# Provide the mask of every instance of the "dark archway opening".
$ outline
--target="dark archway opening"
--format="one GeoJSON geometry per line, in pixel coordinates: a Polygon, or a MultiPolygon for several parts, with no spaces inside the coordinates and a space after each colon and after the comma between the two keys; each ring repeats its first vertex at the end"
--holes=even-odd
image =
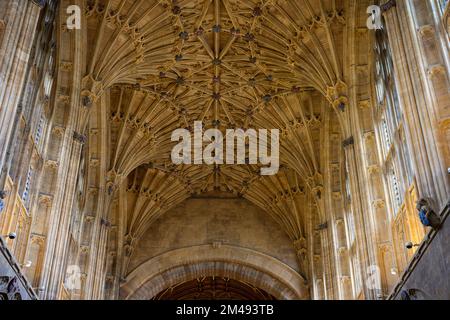
{"type": "Polygon", "coordinates": [[[277,299],[265,291],[250,284],[245,282],[223,277],[204,277],[177,284],[165,290],[154,297],[153,300],[238,300],[261,301],[273,300],[277,299]]]}

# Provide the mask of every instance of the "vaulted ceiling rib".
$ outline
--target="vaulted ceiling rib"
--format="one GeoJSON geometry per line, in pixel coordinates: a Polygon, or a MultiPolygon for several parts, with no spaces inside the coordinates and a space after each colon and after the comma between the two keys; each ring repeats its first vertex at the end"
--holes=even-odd
{"type": "Polygon", "coordinates": [[[110,113],[108,127],[100,129],[106,134],[109,153],[108,168],[114,177],[116,185],[130,184],[126,192],[135,194],[135,201],[129,211],[127,233],[134,240],[164,211],[196,193],[217,190],[232,192],[246,198],[267,210],[284,228],[293,239],[304,237],[304,223],[300,210],[306,189],[314,189],[321,180],[320,138],[323,133],[323,114],[340,96],[345,87],[341,80],[343,64],[341,39],[345,25],[344,6],[341,0],[264,1],[208,0],[197,1],[109,0],[89,0],[86,14],[89,28],[87,42],[93,44],[88,51],[87,74],[83,82],[83,94],[98,106],[106,95],[105,109],[110,113]],[[206,128],[252,128],[281,129],[281,160],[283,167],[278,176],[263,178],[258,175],[258,166],[173,166],[170,161],[170,134],[177,128],[192,128],[194,121],[202,121],[206,128]],[[139,174],[144,178],[136,180],[139,174]]]}

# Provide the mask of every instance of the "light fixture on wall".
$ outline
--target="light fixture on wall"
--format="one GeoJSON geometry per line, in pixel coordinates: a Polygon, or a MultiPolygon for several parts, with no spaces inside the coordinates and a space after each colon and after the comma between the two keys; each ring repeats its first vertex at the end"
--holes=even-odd
{"type": "Polygon", "coordinates": [[[407,242],[405,245],[406,249],[410,250],[414,248],[414,247],[418,247],[421,245],[419,244],[414,244],[411,242],[407,242]]]}
{"type": "Polygon", "coordinates": [[[397,275],[398,273],[398,272],[397,268],[393,267],[390,271],[391,275],[397,275]]]}
{"type": "Polygon", "coordinates": [[[12,232],[7,235],[2,236],[5,238],[11,239],[9,240],[13,240],[17,238],[17,234],[14,232],[12,232]]]}

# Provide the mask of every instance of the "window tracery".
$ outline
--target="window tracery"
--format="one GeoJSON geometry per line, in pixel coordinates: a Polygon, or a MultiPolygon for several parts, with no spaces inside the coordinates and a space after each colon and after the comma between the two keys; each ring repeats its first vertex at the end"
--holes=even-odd
{"type": "Polygon", "coordinates": [[[413,220],[407,217],[415,217],[414,206],[408,205],[416,195],[407,191],[414,190],[414,173],[411,161],[412,157],[407,142],[403,124],[403,117],[400,98],[398,92],[392,55],[385,23],[383,19],[383,27],[375,32],[375,88],[377,99],[377,105],[374,116],[381,147],[380,156],[386,188],[389,212],[389,219],[392,230],[392,234],[399,270],[403,269],[406,265],[405,259],[408,255],[403,243],[410,238],[411,230],[415,225],[413,220]]]}

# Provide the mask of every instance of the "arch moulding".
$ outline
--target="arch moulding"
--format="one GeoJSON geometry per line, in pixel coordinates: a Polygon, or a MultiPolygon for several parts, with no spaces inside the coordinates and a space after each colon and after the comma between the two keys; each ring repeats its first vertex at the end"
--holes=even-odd
{"type": "Polygon", "coordinates": [[[135,300],[150,299],[159,293],[175,285],[201,277],[208,276],[226,277],[246,282],[265,291],[280,300],[297,300],[309,298],[309,291],[304,278],[293,269],[277,259],[256,251],[240,247],[225,245],[218,246],[204,245],[173,250],[155,257],[140,265],[128,275],[120,291],[120,299],[135,300]]]}

